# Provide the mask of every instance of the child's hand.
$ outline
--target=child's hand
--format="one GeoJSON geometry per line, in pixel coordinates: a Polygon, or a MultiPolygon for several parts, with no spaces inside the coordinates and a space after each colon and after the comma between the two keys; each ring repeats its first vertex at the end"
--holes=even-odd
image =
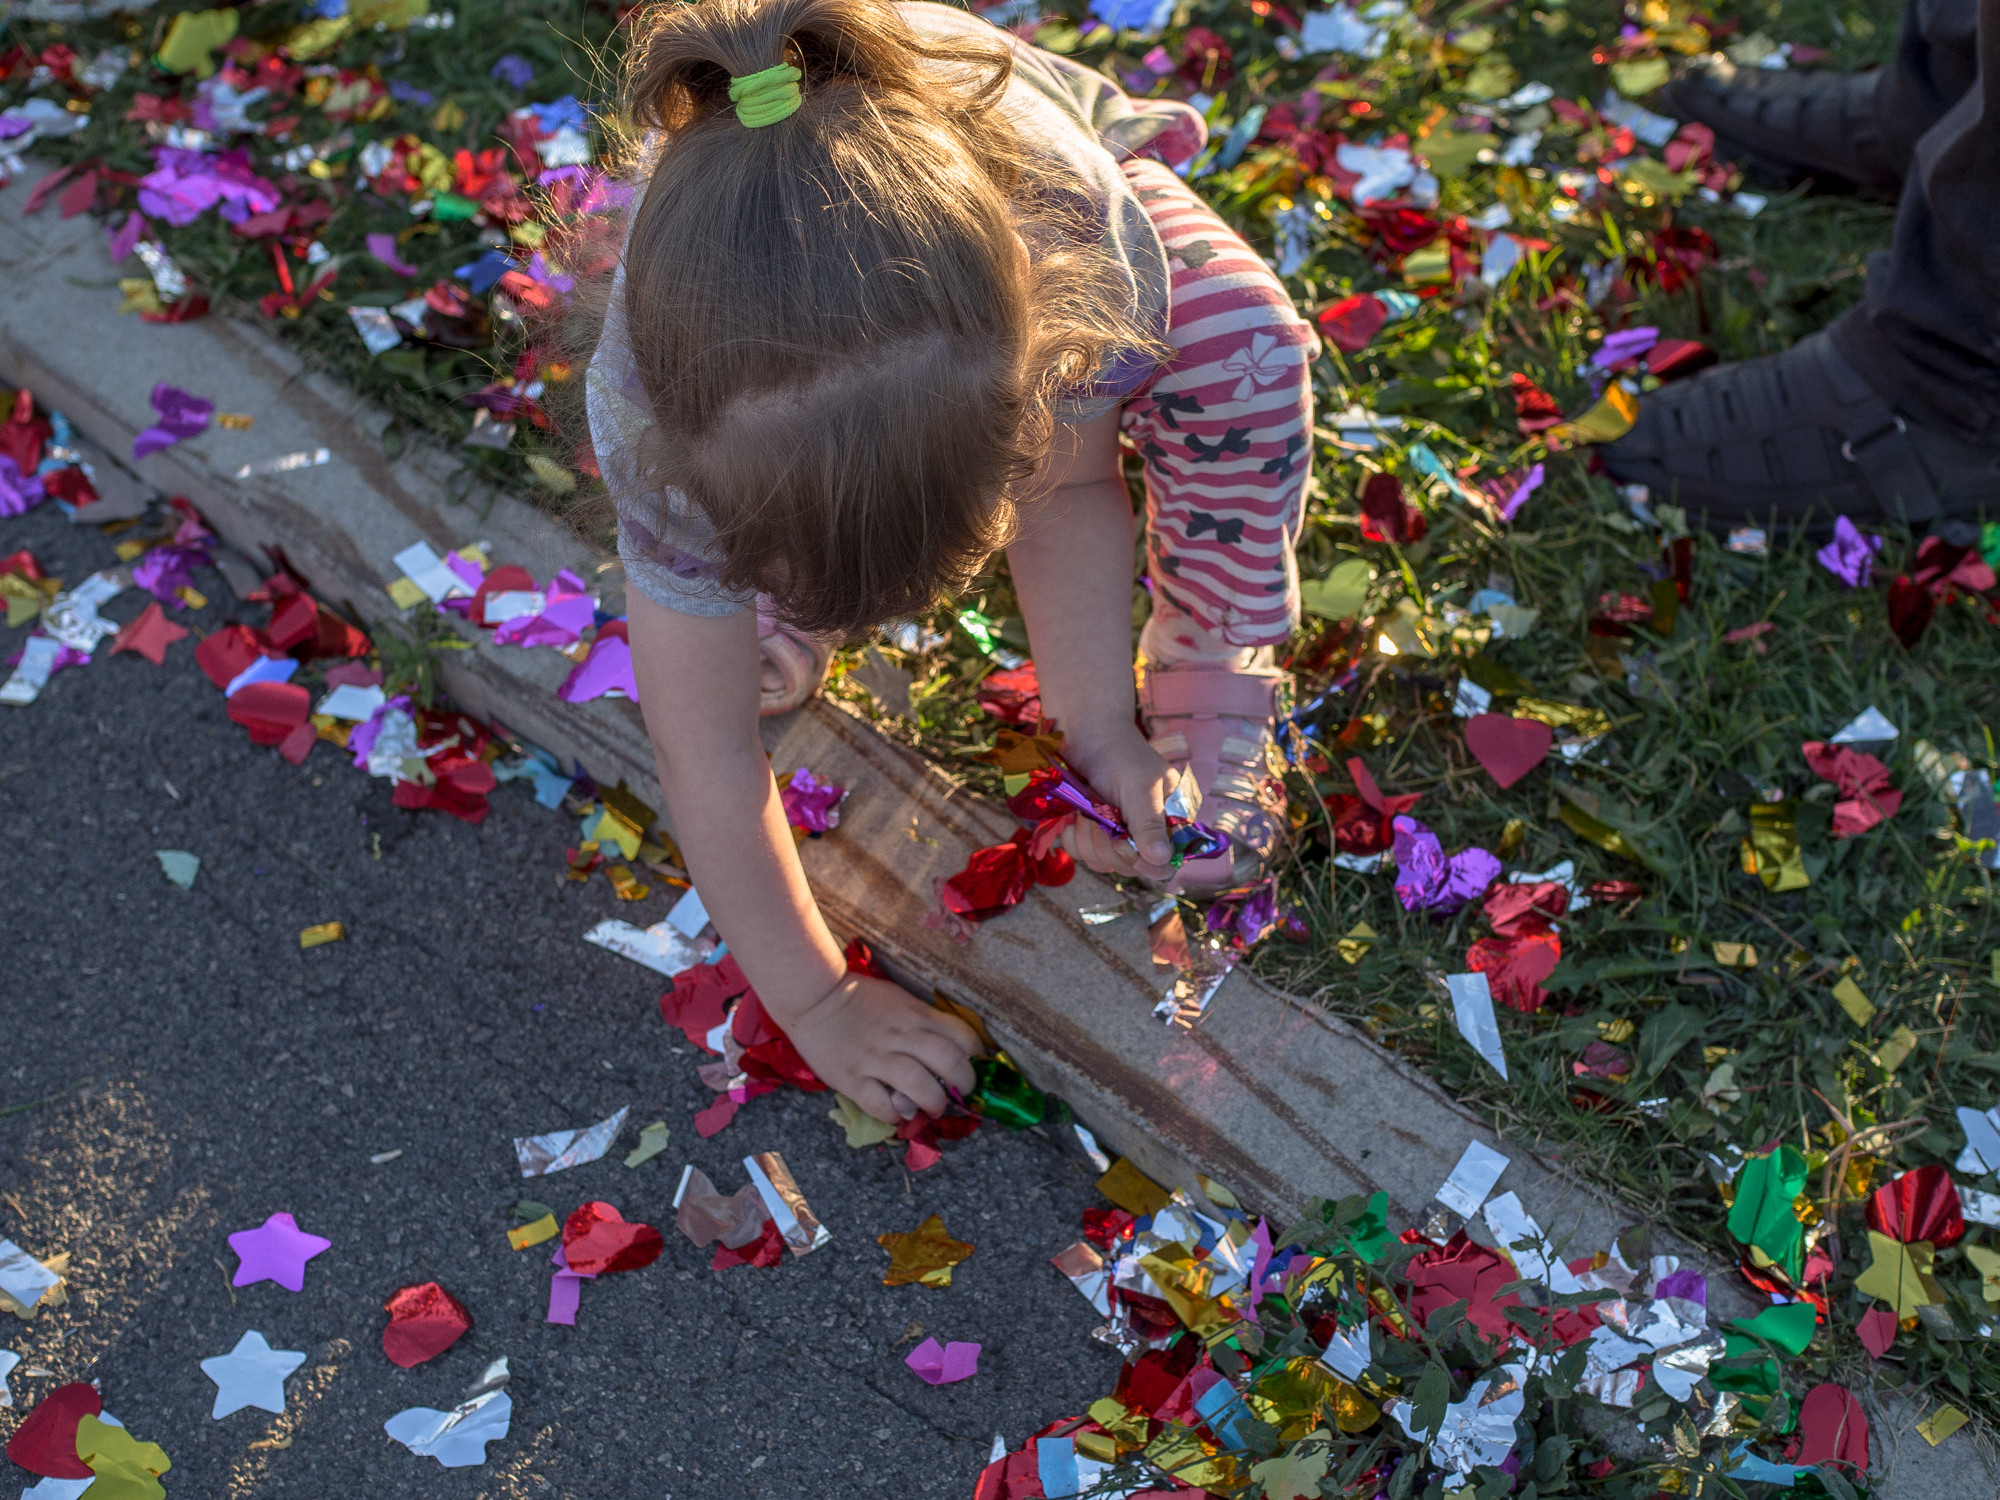
{"type": "Polygon", "coordinates": [[[852,972],[804,1013],[781,1022],[792,1043],[822,1081],[851,1099],[875,1119],[892,1124],[913,1116],[917,1108],[935,1117],[948,1107],[947,1083],[963,1095],[977,1086],[969,1059],[979,1046],[977,1034],[957,1017],[926,1004],[895,984],[852,972]]]}
{"type": "Polygon", "coordinates": [[[1073,729],[1065,735],[1064,755],[1093,790],[1118,810],[1133,838],[1130,843],[1117,839],[1081,816],[1063,836],[1064,847],[1092,870],[1164,881],[1173,874],[1162,804],[1172,785],[1172,771],[1132,723],[1107,726],[1101,736],[1073,729]]]}

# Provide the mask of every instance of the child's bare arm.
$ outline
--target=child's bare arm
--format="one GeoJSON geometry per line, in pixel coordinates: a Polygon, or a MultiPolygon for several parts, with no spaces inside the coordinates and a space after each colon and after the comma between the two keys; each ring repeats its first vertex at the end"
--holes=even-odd
{"type": "Polygon", "coordinates": [[[1039,497],[1023,505],[1021,533],[1008,550],[1010,569],[1034,649],[1042,701],[1064,732],[1065,755],[1098,793],[1122,811],[1138,850],[1119,845],[1094,824],[1081,823],[1071,838],[1076,855],[1093,868],[1161,879],[1171,873],[1162,806],[1169,770],[1135,724],[1131,615],[1134,516],[1118,463],[1118,418],[1115,412],[1079,428],[1062,428],[1034,483],[1039,497]]]}
{"type": "Polygon", "coordinates": [[[977,1044],[969,1027],[891,984],[847,973],[841,952],[810,894],[758,734],[758,649],[754,613],[702,618],[668,610],[635,593],[630,597],[629,623],[635,675],[654,746],[670,824],[713,921],[767,1009],[820,1077],[881,1119],[894,1120],[893,1091],[934,1114],[946,1107],[940,1078],[965,1091],[975,1086],[967,1059],[977,1044]]]}

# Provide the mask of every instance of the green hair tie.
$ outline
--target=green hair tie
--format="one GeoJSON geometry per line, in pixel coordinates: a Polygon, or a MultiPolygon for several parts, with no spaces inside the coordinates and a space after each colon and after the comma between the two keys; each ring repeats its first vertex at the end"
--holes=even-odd
{"type": "Polygon", "coordinates": [[[782,63],[753,74],[732,78],[728,92],[740,122],[749,129],[767,126],[789,117],[801,107],[802,99],[799,82],[803,75],[798,67],[782,63]]]}

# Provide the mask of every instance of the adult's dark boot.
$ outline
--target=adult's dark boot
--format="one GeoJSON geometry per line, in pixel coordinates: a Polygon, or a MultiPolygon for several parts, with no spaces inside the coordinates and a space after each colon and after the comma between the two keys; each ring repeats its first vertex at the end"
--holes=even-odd
{"type": "Polygon", "coordinates": [[[2000,520],[2000,437],[1979,440],[1901,412],[1836,351],[1828,331],[1821,330],[1781,354],[1715,367],[1641,397],[1636,425],[1625,437],[1598,450],[1607,471],[1621,483],[1645,483],[1654,500],[1676,504],[1717,529],[1743,524],[1820,533],[1840,514],[1860,524],[1905,524],[1917,530],[1939,517],[1975,518],[1984,510],[2000,520]]]}
{"type": "Polygon", "coordinates": [[[1766,182],[1787,188],[1810,176],[1822,187],[1892,200],[1898,195],[1909,161],[1884,140],[1877,101],[1885,72],[1848,74],[1829,71],[1747,68],[1719,59],[1689,69],[1661,90],[1659,107],[1674,117],[1705,123],[1717,133],[1716,155],[1738,163],[1766,182]]]}

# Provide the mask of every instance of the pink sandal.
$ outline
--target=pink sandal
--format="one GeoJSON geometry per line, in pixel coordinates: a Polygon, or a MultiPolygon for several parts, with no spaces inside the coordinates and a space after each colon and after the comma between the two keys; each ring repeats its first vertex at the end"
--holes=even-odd
{"type": "Polygon", "coordinates": [[[1152,746],[1168,763],[1191,774],[1202,795],[1200,820],[1230,837],[1230,852],[1183,864],[1177,887],[1191,894],[1205,895],[1254,882],[1280,846],[1288,830],[1286,803],[1272,730],[1273,719],[1290,708],[1291,678],[1275,668],[1229,668],[1192,663],[1158,666],[1147,663],[1138,697],[1152,746]]]}
{"type": "Polygon", "coordinates": [[[758,612],[760,664],[759,716],[771,716],[789,712],[802,706],[822,686],[830,660],[829,644],[796,630],[768,614],[760,598],[758,612]]]}

